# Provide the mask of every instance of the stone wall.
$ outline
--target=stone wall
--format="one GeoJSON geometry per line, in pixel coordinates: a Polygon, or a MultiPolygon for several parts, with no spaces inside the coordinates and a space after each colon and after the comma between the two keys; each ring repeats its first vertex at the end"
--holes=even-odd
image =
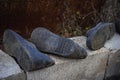
{"type": "Polygon", "coordinates": [[[120,80],[120,76],[119,78],[120,72],[120,45],[119,47],[120,41],[119,43],[120,36],[116,33],[113,37],[113,38],[106,42],[105,46],[98,50],[94,51],[89,50],[86,46],[86,38],[85,36],[81,36],[70,38],[75,42],[86,49],[88,53],[88,57],[85,59],[71,59],[65,58],[58,56],[48,54],[55,62],[55,66],[54,64],[53,66],[38,70],[24,73],[24,71],[20,69],[20,68],[14,59],[8,55],[4,52],[0,50],[0,80],[120,80]],[[117,48],[115,46],[116,44],[117,48]]]}
{"type": "Polygon", "coordinates": [[[101,9],[101,13],[102,17],[101,15],[102,21],[109,22],[116,22],[114,21],[120,18],[119,12],[120,14],[120,8],[119,7],[120,3],[119,0],[105,0],[105,1],[101,9]]]}

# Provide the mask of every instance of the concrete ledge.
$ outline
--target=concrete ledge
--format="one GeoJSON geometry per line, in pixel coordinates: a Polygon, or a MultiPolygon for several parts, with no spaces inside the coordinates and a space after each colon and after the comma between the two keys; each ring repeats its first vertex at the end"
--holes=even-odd
{"type": "MultiPolygon", "coordinates": [[[[104,79],[104,75],[107,61],[108,57],[108,53],[105,52],[105,54],[103,53],[98,55],[90,56],[85,59],[81,60],[68,60],[64,61],[64,59],[62,63],[59,63],[55,65],[54,66],[39,70],[31,72],[27,72],[27,80],[102,80],[104,79]]],[[[59,59],[55,60],[57,61],[58,60],[59,62],[59,59]]]]}
{"type": "Polygon", "coordinates": [[[104,47],[103,47],[100,49],[93,51],[89,49],[88,48],[86,45],[86,41],[87,37],[83,36],[79,36],[77,37],[69,38],[71,39],[82,47],[85,48],[88,54],[88,56],[92,55],[99,54],[109,51],[109,49],[104,47]]]}
{"type": "Polygon", "coordinates": [[[104,78],[105,71],[108,58],[108,56],[110,53],[110,51],[109,50],[105,48],[101,48],[100,50],[95,51],[91,51],[85,46],[86,44],[86,37],[82,36],[83,37],[75,37],[71,39],[73,40],[83,47],[86,48],[87,51],[89,56],[85,59],[68,59],[56,56],[50,55],[53,60],[55,60],[56,64],[53,66],[43,69],[35,71],[29,72],[27,72],[27,80],[103,80],[104,78]]]}

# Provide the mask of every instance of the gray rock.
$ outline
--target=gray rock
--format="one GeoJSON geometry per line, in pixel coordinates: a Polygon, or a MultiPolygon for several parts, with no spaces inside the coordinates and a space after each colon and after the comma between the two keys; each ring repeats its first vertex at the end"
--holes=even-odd
{"type": "Polygon", "coordinates": [[[120,80],[120,50],[116,52],[111,54],[109,57],[107,69],[105,79],[108,80],[120,80]]]}
{"type": "Polygon", "coordinates": [[[81,47],[77,44],[72,41],[72,40],[65,38],[59,36],[44,28],[38,27],[40,28],[36,28],[35,31],[34,29],[31,35],[31,42],[33,42],[39,50],[45,52],[57,55],[64,57],[71,58],[81,58],[79,59],[84,58],[87,56],[87,53],[84,48],[81,47]]]}
{"type": "Polygon", "coordinates": [[[14,60],[14,59],[5,53],[1,50],[0,51],[0,80],[26,80],[26,76],[23,71],[22,71],[18,65],[14,60]]]}
{"type": "Polygon", "coordinates": [[[94,51],[89,49],[86,45],[86,41],[87,37],[83,36],[77,36],[79,37],[75,37],[69,38],[79,45],[85,49],[86,49],[86,50],[88,54],[88,56],[93,55],[100,54],[105,52],[109,52],[109,49],[104,47],[103,47],[99,49],[94,51]]]}
{"type": "Polygon", "coordinates": [[[102,25],[102,23],[97,24],[95,27],[94,27],[88,30],[86,34],[86,35],[88,38],[91,34],[92,33],[96,30],[97,30],[98,27],[102,25]]]}
{"type": "Polygon", "coordinates": [[[17,60],[18,64],[26,71],[30,71],[35,70],[49,66],[53,65],[54,63],[54,61],[48,56],[38,51],[36,47],[31,43],[22,38],[22,37],[13,31],[8,29],[8,31],[7,29],[4,33],[3,40],[3,44],[6,52],[17,60]]]}
{"type": "MultiPolygon", "coordinates": [[[[87,50],[87,51],[89,55],[86,59],[71,59],[60,57],[54,55],[50,55],[53,60],[55,60],[56,64],[54,66],[50,67],[40,70],[29,72],[27,72],[27,80],[103,80],[105,72],[108,56],[108,55],[110,52],[110,51],[104,48],[105,49],[102,49],[94,51],[87,50]],[[92,54],[93,53],[95,54],[92,54]]],[[[86,37],[82,36],[81,37],[77,37],[71,38],[73,40],[78,44],[82,46],[83,47],[87,47],[85,46],[86,42],[86,37]]]]}
{"type": "Polygon", "coordinates": [[[114,23],[100,23],[98,24],[93,28],[89,30],[88,31],[86,35],[87,35],[87,40],[86,44],[89,49],[94,50],[100,49],[100,48],[104,46],[105,42],[109,39],[111,39],[115,32],[115,27],[114,23]]]}
{"type": "Polygon", "coordinates": [[[118,33],[114,33],[116,34],[109,40],[105,43],[104,47],[110,50],[119,50],[120,48],[120,35],[118,33]]]}

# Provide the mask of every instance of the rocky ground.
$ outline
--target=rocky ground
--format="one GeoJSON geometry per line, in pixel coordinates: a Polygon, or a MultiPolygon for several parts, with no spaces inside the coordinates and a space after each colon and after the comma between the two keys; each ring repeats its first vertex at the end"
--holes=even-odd
{"type": "Polygon", "coordinates": [[[24,72],[19,66],[13,58],[8,55],[2,50],[0,50],[0,80],[105,80],[120,80],[119,76],[120,74],[120,54],[119,48],[120,50],[120,44],[119,39],[120,41],[120,35],[119,35],[116,33],[113,37],[113,38],[106,42],[106,44],[101,49],[94,51],[89,50],[86,46],[86,38],[85,36],[81,36],[70,38],[71,39],[86,49],[88,53],[88,57],[85,59],[72,59],[64,58],[53,55],[49,55],[54,61],[55,59],[55,65],[42,69],[30,72],[24,72]]]}

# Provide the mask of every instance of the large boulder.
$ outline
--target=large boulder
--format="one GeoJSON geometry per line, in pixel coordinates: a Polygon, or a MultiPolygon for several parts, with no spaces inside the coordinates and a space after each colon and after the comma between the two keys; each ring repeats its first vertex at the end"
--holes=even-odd
{"type": "Polygon", "coordinates": [[[95,51],[91,51],[87,48],[86,47],[86,37],[82,36],[80,37],[78,37],[70,38],[80,45],[85,48],[86,48],[87,51],[89,55],[86,59],[68,59],[51,55],[50,55],[53,60],[55,60],[56,64],[54,66],[39,70],[30,72],[27,72],[27,80],[103,80],[104,78],[105,71],[107,62],[108,56],[110,52],[110,51],[104,48],[102,48],[99,50],[95,51]]]}
{"type": "Polygon", "coordinates": [[[26,76],[22,70],[20,68],[13,58],[8,55],[1,50],[0,51],[0,80],[26,80],[26,76]]]}

